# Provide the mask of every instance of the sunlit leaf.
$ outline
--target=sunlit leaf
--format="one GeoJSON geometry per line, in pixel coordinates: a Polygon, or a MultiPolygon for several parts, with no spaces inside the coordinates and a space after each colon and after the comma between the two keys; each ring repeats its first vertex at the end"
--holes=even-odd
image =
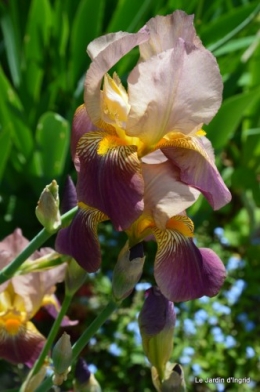
{"type": "Polygon", "coordinates": [[[14,30],[10,16],[6,13],[2,16],[1,21],[1,23],[3,34],[5,41],[5,48],[7,53],[7,57],[13,82],[15,86],[18,86],[20,82],[20,58],[14,30]]]}
{"type": "Polygon", "coordinates": [[[89,62],[88,55],[87,57],[86,50],[87,46],[92,40],[98,36],[101,30],[101,22],[103,17],[104,5],[104,0],[80,0],[75,17],[73,21],[71,32],[71,40],[70,44],[71,50],[71,66],[70,70],[71,74],[70,76],[72,80],[74,87],[75,88],[80,77],[86,72],[89,62]]]}
{"type": "Polygon", "coordinates": [[[65,160],[68,152],[69,140],[69,126],[68,122],[56,113],[48,112],[41,117],[38,123],[36,131],[36,148],[34,154],[32,171],[35,176],[47,178],[51,180],[60,176],[64,169],[65,160]]]}
{"type": "Polygon", "coordinates": [[[0,88],[1,92],[0,97],[0,124],[3,131],[10,134],[17,152],[20,157],[20,162],[19,167],[26,162],[32,151],[33,147],[33,140],[32,135],[30,130],[25,122],[25,117],[22,106],[20,101],[8,80],[5,76],[1,68],[0,69],[0,88]]]}
{"type": "Polygon", "coordinates": [[[236,95],[229,98],[225,100],[217,114],[208,126],[205,126],[205,130],[207,131],[209,138],[215,148],[220,148],[224,146],[233,135],[241,121],[247,109],[256,102],[256,101],[260,96],[260,88],[259,88],[252,91],[236,95]]]}
{"type": "Polygon", "coordinates": [[[31,3],[27,22],[26,33],[24,39],[25,65],[25,71],[26,85],[30,94],[36,99],[39,95],[44,72],[44,57],[45,51],[49,42],[52,20],[52,11],[49,0],[40,1],[38,0],[32,0],[31,3]]]}

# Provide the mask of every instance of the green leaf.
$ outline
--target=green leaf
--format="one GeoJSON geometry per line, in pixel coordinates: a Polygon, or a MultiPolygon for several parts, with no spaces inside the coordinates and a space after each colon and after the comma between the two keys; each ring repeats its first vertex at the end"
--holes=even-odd
{"type": "Polygon", "coordinates": [[[18,167],[22,167],[30,155],[33,149],[33,141],[32,134],[25,121],[24,115],[23,108],[20,101],[8,80],[0,67],[0,92],[1,90],[0,99],[0,124],[1,128],[4,132],[8,132],[12,136],[13,143],[17,150],[16,153],[16,158],[18,161],[18,167]]]}
{"type": "Polygon", "coordinates": [[[11,147],[11,136],[8,130],[2,131],[1,129],[0,134],[0,182],[4,171],[7,160],[8,159],[11,147]]]}
{"type": "Polygon", "coordinates": [[[207,23],[202,25],[200,31],[200,37],[204,45],[208,45],[209,43],[218,41],[228,34],[244,21],[255,9],[258,6],[259,2],[257,1],[250,4],[251,5],[242,6],[234,8],[229,12],[221,15],[215,18],[211,23],[207,23]]]}
{"type": "Polygon", "coordinates": [[[52,10],[50,5],[49,0],[32,0],[29,12],[26,31],[25,42],[25,54],[27,59],[41,60],[43,54],[42,50],[48,44],[49,40],[52,23],[52,10]]]}
{"type": "Polygon", "coordinates": [[[1,23],[5,45],[5,50],[6,48],[8,62],[12,78],[14,85],[17,86],[20,84],[20,64],[19,53],[17,44],[15,34],[10,16],[8,14],[4,14],[2,18],[1,19],[1,23]]]}
{"type": "Polygon", "coordinates": [[[237,167],[233,172],[231,178],[232,183],[232,187],[236,192],[240,192],[254,187],[256,183],[256,175],[253,171],[248,168],[243,166],[244,167],[237,167]],[[243,181],[240,180],[243,179],[243,181]]]}
{"type": "Polygon", "coordinates": [[[129,32],[136,32],[137,28],[142,26],[145,22],[144,18],[152,3],[152,0],[145,0],[140,4],[140,0],[133,0],[130,2],[127,0],[122,0],[118,2],[118,3],[107,29],[107,32],[114,32],[122,30],[129,32]]]}
{"type": "Polygon", "coordinates": [[[222,55],[231,53],[235,51],[247,48],[258,39],[257,38],[256,36],[247,36],[249,37],[244,37],[232,40],[227,43],[215,51],[214,52],[214,56],[216,56],[217,57],[222,55]]]}
{"type": "Polygon", "coordinates": [[[51,112],[46,112],[40,119],[36,131],[36,150],[34,153],[31,170],[35,176],[44,178],[51,180],[60,176],[63,172],[65,161],[68,151],[70,130],[68,122],[58,114],[51,112]]]}
{"type": "Polygon", "coordinates": [[[260,88],[244,93],[233,96],[225,100],[220,109],[209,125],[204,127],[208,134],[208,136],[212,143],[215,148],[220,148],[224,146],[227,142],[233,135],[243,118],[245,113],[251,105],[255,103],[260,96],[260,88]]]}
{"type": "Polygon", "coordinates": [[[259,160],[260,154],[260,128],[256,128],[254,129],[247,129],[243,131],[243,147],[242,156],[243,158],[242,163],[247,165],[252,170],[255,166],[259,166],[260,158],[259,160]]]}
{"type": "Polygon", "coordinates": [[[101,31],[101,24],[103,16],[104,6],[104,0],[81,0],[78,7],[73,23],[71,33],[71,70],[72,86],[75,87],[78,81],[82,75],[86,72],[89,61],[86,51],[87,45],[95,38],[100,35],[101,31]]]}
{"type": "Polygon", "coordinates": [[[44,58],[49,42],[52,23],[52,11],[49,0],[32,0],[29,12],[26,30],[26,34],[24,38],[25,68],[25,72],[26,86],[30,95],[36,99],[39,97],[42,80],[45,69],[44,68],[44,58]]]}
{"type": "Polygon", "coordinates": [[[64,2],[59,0],[60,1],[56,1],[54,5],[55,7],[53,11],[53,34],[55,38],[58,43],[58,51],[57,55],[63,57],[65,56],[68,41],[69,37],[69,16],[64,6],[64,2]]]}

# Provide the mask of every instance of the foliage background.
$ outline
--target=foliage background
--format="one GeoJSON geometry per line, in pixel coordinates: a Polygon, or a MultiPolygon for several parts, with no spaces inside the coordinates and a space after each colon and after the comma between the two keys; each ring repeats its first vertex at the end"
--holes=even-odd
{"type": "MultiPolygon", "coordinates": [[[[223,105],[209,126],[205,130],[215,149],[217,164],[233,195],[232,203],[215,213],[202,198],[191,209],[189,214],[195,223],[196,239],[200,246],[209,246],[219,254],[227,267],[228,277],[221,293],[214,299],[205,298],[175,305],[178,318],[175,334],[175,345],[172,360],[184,366],[188,391],[260,391],[260,314],[259,310],[260,288],[259,281],[260,251],[260,123],[259,114],[260,92],[260,57],[259,2],[251,0],[216,0],[212,2],[201,0],[80,0],[1,0],[0,5],[1,28],[0,39],[0,228],[0,240],[20,226],[25,236],[31,239],[41,228],[35,217],[34,210],[42,188],[56,178],[62,190],[67,174],[75,175],[69,153],[70,128],[74,110],[82,103],[84,76],[89,64],[86,47],[91,40],[102,34],[122,30],[135,33],[149,18],[158,14],[165,15],[179,9],[195,14],[195,26],[202,41],[217,57],[224,83],[223,105]],[[194,377],[208,378],[219,377],[251,378],[249,384],[196,384],[194,377]]],[[[152,392],[149,366],[142,353],[135,316],[142,306],[145,285],[139,284],[131,297],[126,300],[121,308],[90,342],[83,355],[92,368],[104,391],[152,392]]],[[[107,301],[111,286],[110,281],[116,257],[125,240],[124,234],[115,233],[109,224],[102,224],[100,228],[103,256],[102,271],[88,278],[86,285],[77,293],[69,315],[80,320],[80,326],[68,329],[74,342],[107,301]]],[[[0,360],[0,390],[6,391],[19,386],[26,370],[22,367],[16,367],[0,360]]],[[[133,51],[114,67],[124,81],[137,58],[137,51],[133,51]]],[[[153,283],[153,268],[154,244],[146,244],[147,259],[142,281],[153,283]]],[[[50,319],[41,311],[35,321],[40,330],[48,334],[50,319]]],[[[72,372],[63,390],[71,388],[72,372]]],[[[60,286],[59,293],[62,300],[63,291],[60,286]]]]}

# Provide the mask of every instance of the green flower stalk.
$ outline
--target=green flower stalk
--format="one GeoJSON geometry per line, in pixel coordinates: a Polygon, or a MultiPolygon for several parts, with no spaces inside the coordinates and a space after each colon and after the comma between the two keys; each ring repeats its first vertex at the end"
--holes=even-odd
{"type": "Polygon", "coordinates": [[[59,210],[59,196],[58,191],[59,187],[56,181],[54,179],[50,184],[45,187],[40,196],[35,212],[37,217],[39,221],[44,227],[47,231],[54,234],[61,225],[61,218],[59,210]]]}

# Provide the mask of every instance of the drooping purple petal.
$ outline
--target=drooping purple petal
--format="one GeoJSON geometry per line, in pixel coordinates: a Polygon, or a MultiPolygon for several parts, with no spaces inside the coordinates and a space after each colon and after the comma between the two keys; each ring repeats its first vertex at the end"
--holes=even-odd
{"type": "Polygon", "coordinates": [[[135,34],[123,33],[122,32],[102,37],[92,42],[88,48],[88,50],[93,60],[86,75],[84,100],[90,119],[94,124],[98,125],[101,118],[100,107],[100,88],[103,77],[110,68],[127,53],[136,46],[146,41],[149,37],[148,33],[144,28],[135,34]]]}
{"type": "Polygon", "coordinates": [[[165,297],[172,301],[177,302],[186,301],[202,297],[203,295],[214,296],[218,293],[225,279],[226,275],[225,267],[217,255],[211,249],[201,249],[197,248],[191,239],[187,238],[178,231],[153,229],[157,241],[158,247],[155,261],[154,272],[155,279],[161,291],[165,297]]]}
{"type": "Polygon", "coordinates": [[[181,182],[180,183],[178,169],[169,161],[158,164],[143,164],[142,169],[145,185],[145,212],[153,217],[157,227],[160,228],[164,228],[167,222],[171,217],[181,213],[194,203],[200,195],[199,191],[181,182]]]}
{"type": "Polygon", "coordinates": [[[78,200],[99,210],[106,214],[111,220],[118,230],[125,229],[140,215],[143,209],[143,199],[144,187],[140,162],[137,155],[137,147],[124,145],[117,136],[108,134],[105,132],[93,132],[84,135],[80,140],[77,151],[79,156],[81,169],[78,178],[77,186],[78,200]]]}
{"type": "Polygon", "coordinates": [[[83,268],[88,272],[95,272],[99,269],[101,262],[101,253],[97,233],[97,229],[98,223],[108,219],[106,215],[93,208],[85,206],[84,207],[82,202],[78,211],[71,222],[70,226],[60,230],[57,235],[55,246],[56,249],[59,253],[71,255],[79,264],[83,268]]]}
{"type": "Polygon", "coordinates": [[[29,367],[32,367],[34,363],[37,359],[45,343],[45,336],[41,335],[31,322],[27,322],[19,333],[15,336],[10,336],[5,332],[0,334],[0,357],[12,363],[17,364],[25,364],[29,367]]]}
{"type": "Polygon", "coordinates": [[[152,287],[146,291],[146,298],[138,319],[139,323],[140,330],[147,335],[151,336],[159,334],[164,328],[167,328],[167,325],[171,326],[175,326],[176,316],[174,310],[173,303],[166,298],[164,296],[157,287],[152,287]]]}
{"type": "Polygon", "coordinates": [[[76,188],[70,176],[68,176],[65,183],[63,194],[61,201],[61,213],[63,214],[67,212],[71,209],[75,207],[77,204],[77,197],[76,188]]]}
{"type": "Polygon", "coordinates": [[[155,145],[166,134],[173,131],[185,134],[190,134],[199,128],[204,123],[208,124],[220,107],[222,96],[222,81],[216,61],[212,54],[204,48],[188,44],[180,37],[175,47],[160,53],[137,65],[130,74],[128,80],[129,103],[131,106],[126,127],[127,136],[137,136],[144,142],[150,145],[155,145]]]}
{"type": "Polygon", "coordinates": [[[217,169],[214,162],[212,147],[208,139],[204,137],[199,138],[195,137],[191,138],[176,138],[168,142],[161,146],[162,151],[168,159],[172,161],[179,169],[180,173],[180,180],[189,185],[198,189],[206,198],[215,211],[227,204],[231,199],[231,195],[217,169]]]}

